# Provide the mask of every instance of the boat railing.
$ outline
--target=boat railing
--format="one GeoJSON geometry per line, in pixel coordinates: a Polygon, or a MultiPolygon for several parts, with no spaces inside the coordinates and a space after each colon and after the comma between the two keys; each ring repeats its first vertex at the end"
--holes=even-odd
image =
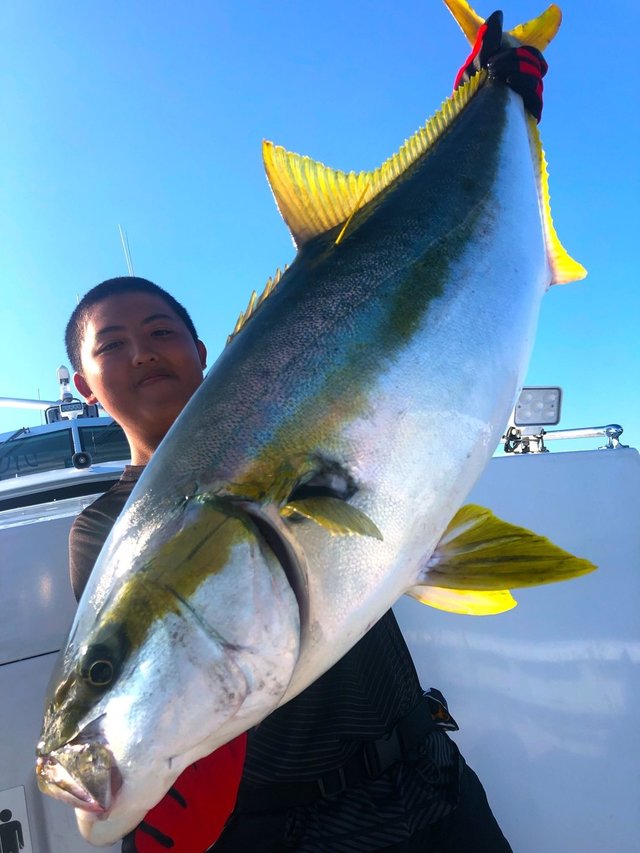
{"type": "Polygon", "coordinates": [[[609,450],[629,447],[620,442],[619,438],[623,431],[623,427],[617,424],[607,424],[609,425],[567,429],[547,430],[543,428],[532,434],[527,434],[523,429],[516,426],[510,426],[501,441],[504,445],[504,453],[525,453],[548,452],[548,448],[544,445],[549,441],[576,439],[585,439],[605,437],[608,442],[597,449],[609,450]]]}

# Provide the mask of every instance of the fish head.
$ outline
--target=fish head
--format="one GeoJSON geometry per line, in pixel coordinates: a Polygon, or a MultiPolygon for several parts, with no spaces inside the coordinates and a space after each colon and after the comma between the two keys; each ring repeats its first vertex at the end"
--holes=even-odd
{"type": "MultiPolygon", "coordinates": [[[[251,517],[239,507],[217,501],[190,501],[146,538],[143,550],[128,569],[117,564],[107,591],[94,584],[83,598],[66,648],[60,656],[50,684],[41,739],[37,747],[37,773],[40,790],[75,806],[81,833],[93,843],[110,843],[130,831],[164,795],[184,768],[255,724],[255,706],[260,705],[259,719],[278,704],[289,683],[299,651],[299,614],[297,601],[282,564],[251,517]]],[[[132,554],[132,539],[141,538],[134,528],[121,532],[107,547],[112,566],[118,554],[132,554]]]]}

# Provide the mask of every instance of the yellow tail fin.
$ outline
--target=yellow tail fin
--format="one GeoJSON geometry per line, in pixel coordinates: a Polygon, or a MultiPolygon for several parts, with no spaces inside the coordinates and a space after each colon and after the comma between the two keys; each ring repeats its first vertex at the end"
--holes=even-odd
{"type": "MultiPolygon", "coordinates": [[[[551,4],[545,12],[528,22],[519,25],[508,31],[508,35],[520,43],[530,45],[541,51],[545,49],[555,36],[560,26],[562,19],[562,13],[558,6],[551,4]]],[[[445,4],[459,25],[471,45],[475,43],[480,28],[485,20],[479,16],[466,0],[444,0],[445,4]]]]}

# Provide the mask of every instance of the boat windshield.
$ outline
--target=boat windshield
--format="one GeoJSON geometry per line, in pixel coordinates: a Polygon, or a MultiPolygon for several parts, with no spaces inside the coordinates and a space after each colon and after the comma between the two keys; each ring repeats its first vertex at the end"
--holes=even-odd
{"type": "Polygon", "coordinates": [[[91,455],[92,463],[101,463],[129,459],[131,455],[130,448],[122,428],[115,422],[106,427],[86,426],[79,426],[78,430],[82,449],[91,455]]]}
{"type": "MultiPolygon", "coordinates": [[[[73,467],[72,457],[74,453],[73,438],[71,428],[32,434],[16,435],[15,439],[6,441],[0,445],[0,480],[12,479],[31,474],[73,467]]],[[[104,425],[80,426],[78,430],[82,450],[90,454],[92,464],[130,459],[130,448],[121,427],[114,423],[104,425]]]]}

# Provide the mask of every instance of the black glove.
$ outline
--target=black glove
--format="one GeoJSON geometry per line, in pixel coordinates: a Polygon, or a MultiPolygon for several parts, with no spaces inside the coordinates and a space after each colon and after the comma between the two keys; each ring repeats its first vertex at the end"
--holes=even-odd
{"type": "Polygon", "coordinates": [[[524,106],[539,122],[542,112],[543,78],[547,72],[548,66],[540,51],[533,47],[524,45],[519,47],[501,50],[502,32],[502,13],[498,11],[492,14],[480,28],[473,49],[458,72],[454,85],[454,90],[467,81],[481,68],[487,68],[490,76],[502,80],[523,98],[524,106]]]}
{"type": "Polygon", "coordinates": [[[491,57],[488,62],[488,70],[490,75],[503,81],[522,97],[525,108],[539,122],[541,118],[543,103],[543,78],[547,72],[548,66],[541,52],[532,46],[522,46],[503,51],[491,57]]]}

